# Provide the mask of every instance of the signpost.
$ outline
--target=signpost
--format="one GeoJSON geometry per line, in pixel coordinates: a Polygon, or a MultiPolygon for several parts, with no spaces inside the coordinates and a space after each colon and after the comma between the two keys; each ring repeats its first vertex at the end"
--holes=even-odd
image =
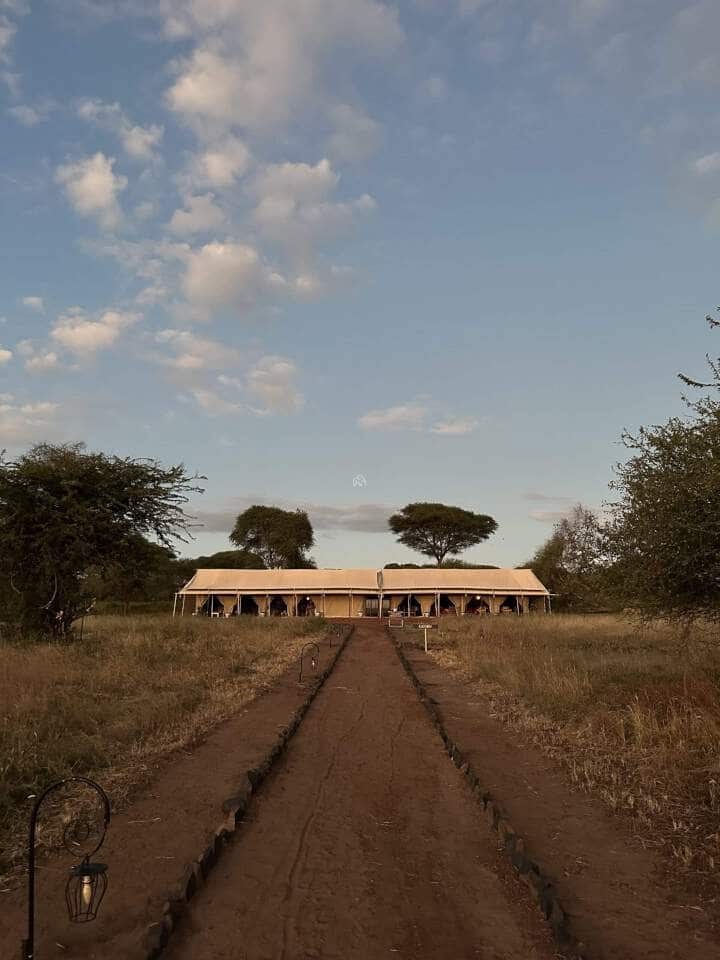
{"type": "Polygon", "coordinates": [[[424,631],[424,652],[427,653],[428,652],[428,648],[427,631],[433,629],[437,629],[437,624],[425,623],[427,624],[418,624],[418,628],[424,631]]]}

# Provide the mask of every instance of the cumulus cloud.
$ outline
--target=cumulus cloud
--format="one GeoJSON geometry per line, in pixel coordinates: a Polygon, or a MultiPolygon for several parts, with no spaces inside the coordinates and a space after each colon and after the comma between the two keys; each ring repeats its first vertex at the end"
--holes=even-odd
{"type": "Polygon", "coordinates": [[[164,131],[162,126],[154,124],[145,127],[132,122],[118,103],[106,103],[99,99],[85,99],[78,105],[78,113],[81,118],[94,123],[115,134],[120,140],[126,154],[133,159],[144,161],[153,159],[162,140],[164,131]]]}
{"type": "Polygon", "coordinates": [[[250,151],[243,141],[237,137],[230,135],[214,143],[198,153],[193,160],[191,171],[192,179],[196,185],[220,188],[228,187],[245,174],[249,168],[252,160],[250,151]]]}
{"type": "Polygon", "coordinates": [[[63,187],[70,203],[81,216],[95,217],[104,229],[113,229],[121,223],[122,216],[117,197],[127,187],[127,177],[113,173],[115,159],[99,152],[93,156],[58,167],[55,177],[56,181],[63,187]]]}
{"type": "Polygon", "coordinates": [[[91,357],[99,351],[113,346],[125,330],[139,321],[143,315],[127,311],[107,310],[96,316],[89,316],[79,308],[74,308],[58,318],[51,330],[50,335],[55,342],[80,358],[91,357]]]}
{"type": "Polygon", "coordinates": [[[12,351],[6,348],[0,347],[0,366],[4,366],[12,359],[13,355],[12,351]]]}
{"type": "Polygon", "coordinates": [[[162,0],[166,31],[172,36],[198,37],[197,46],[179,67],[177,77],[167,95],[169,107],[202,131],[236,126],[263,130],[288,120],[293,110],[316,104],[329,54],[386,56],[400,45],[403,36],[395,10],[374,0],[265,0],[261,3],[208,0],[162,0]]]}
{"type": "Polygon", "coordinates": [[[196,371],[217,370],[238,363],[239,353],[234,347],[206,338],[202,338],[187,330],[165,329],[156,334],[155,341],[161,349],[156,355],[158,362],[183,374],[191,374],[196,371]]]}
{"type": "Polygon", "coordinates": [[[720,152],[714,152],[702,156],[691,161],[690,166],[691,171],[698,175],[703,176],[720,172],[720,152]]]}
{"type": "Polygon", "coordinates": [[[339,104],[329,110],[328,117],[334,128],[331,134],[326,141],[326,148],[329,155],[340,162],[355,163],[364,161],[377,151],[382,141],[382,126],[359,108],[348,104],[339,104]]]}
{"type": "Polygon", "coordinates": [[[171,232],[178,234],[190,234],[212,230],[222,225],[225,220],[225,215],[220,207],[215,203],[213,194],[206,194],[194,196],[187,196],[184,209],[177,209],[171,219],[169,225],[171,232]]]}
{"type": "Polygon", "coordinates": [[[428,408],[425,404],[414,401],[386,408],[372,410],[360,417],[357,424],[364,430],[379,430],[388,431],[410,429],[418,430],[422,428],[428,413],[428,408]]]}
{"type": "Polygon", "coordinates": [[[53,369],[57,369],[60,365],[60,359],[58,354],[54,351],[46,351],[44,352],[34,353],[25,360],[25,369],[32,373],[43,373],[53,369]]]}
{"type": "Polygon", "coordinates": [[[204,311],[229,306],[249,306],[253,304],[257,296],[269,281],[268,271],[256,249],[248,244],[212,242],[189,254],[183,284],[183,290],[189,302],[204,311]]]}
{"type": "Polygon", "coordinates": [[[334,201],[330,199],[339,184],[339,176],[333,169],[328,159],[324,158],[314,165],[303,163],[286,163],[270,165],[257,176],[251,185],[251,192],[258,200],[253,216],[257,226],[266,237],[298,254],[307,256],[315,243],[328,239],[349,227],[357,214],[371,212],[377,207],[371,195],[365,194],[349,202],[334,201]]]}
{"type": "Polygon", "coordinates": [[[42,297],[34,295],[30,296],[26,296],[22,298],[22,304],[29,309],[35,311],[40,312],[44,312],[44,302],[42,297]]]}
{"type": "Polygon", "coordinates": [[[260,359],[250,371],[247,377],[247,392],[255,406],[255,411],[264,414],[293,414],[299,412],[304,404],[304,398],[298,389],[296,383],[298,370],[294,362],[281,356],[268,355],[260,359]]]}

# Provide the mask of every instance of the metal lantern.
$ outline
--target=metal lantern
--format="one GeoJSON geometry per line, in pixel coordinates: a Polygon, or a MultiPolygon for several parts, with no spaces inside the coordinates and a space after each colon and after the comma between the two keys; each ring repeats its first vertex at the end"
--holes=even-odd
{"type": "Polygon", "coordinates": [[[102,788],[95,782],[85,777],[70,777],[51,784],[36,799],[31,812],[28,842],[28,901],[27,934],[22,944],[22,960],[32,960],[35,956],[35,854],[37,821],[41,806],[49,795],[71,784],[78,784],[93,791],[99,803],[95,815],[83,813],[72,818],[65,827],[62,838],[65,849],[75,856],[83,856],[82,862],[71,869],[65,892],[69,919],[74,922],[88,922],[95,919],[107,887],[107,865],[93,862],[89,860],[102,846],[111,815],[109,799],[102,788]]]}
{"type": "Polygon", "coordinates": [[[87,856],[82,863],[72,868],[66,886],[66,902],[70,921],[78,923],[85,923],[95,919],[107,887],[107,865],[102,863],[92,863],[87,856]]]}
{"type": "Polygon", "coordinates": [[[299,681],[302,681],[303,677],[303,663],[307,648],[312,648],[311,659],[311,669],[315,672],[319,663],[320,651],[317,643],[313,642],[310,642],[303,645],[300,658],[300,666],[299,681]]]}

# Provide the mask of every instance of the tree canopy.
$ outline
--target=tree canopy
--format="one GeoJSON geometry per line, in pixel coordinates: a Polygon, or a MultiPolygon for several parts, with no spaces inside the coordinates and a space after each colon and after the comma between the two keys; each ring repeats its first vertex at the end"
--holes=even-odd
{"type": "Polygon", "coordinates": [[[453,555],[487,540],[497,529],[497,522],[490,516],[476,513],[454,506],[449,506],[441,503],[415,502],[407,505],[400,511],[389,518],[389,525],[392,532],[396,534],[399,542],[421,553],[434,558],[438,566],[442,565],[446,556],[453,555]]]}
{"type": "Polygon", "coordinates": [[[266,568],[301,568],[314,567],[314,563],[307,553],[314,544],[314,532],[307,513],[301,510],[288,511],[274,506],[253,505],[237,517],[230,539],[236,546],[260,557],[266,568]]]}
{"type": "MultiPolygon", "coordinates": [[[[679,374],[686,386],[711,390],[696,401],[686,400],[689,412],[686,417],[672,417],[663,424],[642,428],[634,435],[626,433],[623,439],[632,456],[615,468],[616,478],[612,485],[618,497],[609,507],[610,518],[607,527],[607,546],[613,566],[613,580],[624,603],[647,615],[689,620],[697,617],[720,618],[720,400],[720,361],[708,360],[711,376],[707,383],[679,374]]],[[[720,324],[714,317],[706,318],[711,328],[716,329],[720,324]]]]}
{"type": "Polygon", "coordinates": [[[568,515],[557,522],[550,537],[541,545],[527,564],[556,598],[554,602],[555,609],[569,611],[589,611],[608,606],[606,577],[608,573],[604,530],[596,513],[578,503],[568,515]]]}
{"type": "Polygon", "coordinates": [[[146,537],[153,537],[161,547],[170,547],[173,541],[186,539],[189,520],[184,509],[190,494],[200,490],[181,464],[165,468],[157,462],[88,452],[82,444],[38,445],[14,461],[0,460],[0,567],[12,588],[12,609],[7,613],[26,632],[65,635],[75,619],[84,613],[93,598],[88,586],[91,573],[102,576],[113,567],[128,569],[137,559],[146,537]]]}

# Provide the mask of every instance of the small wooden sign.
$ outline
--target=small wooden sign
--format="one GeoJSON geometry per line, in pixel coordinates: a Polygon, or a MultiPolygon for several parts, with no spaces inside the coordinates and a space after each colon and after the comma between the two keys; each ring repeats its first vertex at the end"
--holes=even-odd
{"type": "Polygon", "coordinates": [[[419,630],[420,629],[426,630],[431,629],[437,629],[438,625],[436,624],[428,623],[424,624],[420,623],[422,624],[417,624],[419,630]]]}

